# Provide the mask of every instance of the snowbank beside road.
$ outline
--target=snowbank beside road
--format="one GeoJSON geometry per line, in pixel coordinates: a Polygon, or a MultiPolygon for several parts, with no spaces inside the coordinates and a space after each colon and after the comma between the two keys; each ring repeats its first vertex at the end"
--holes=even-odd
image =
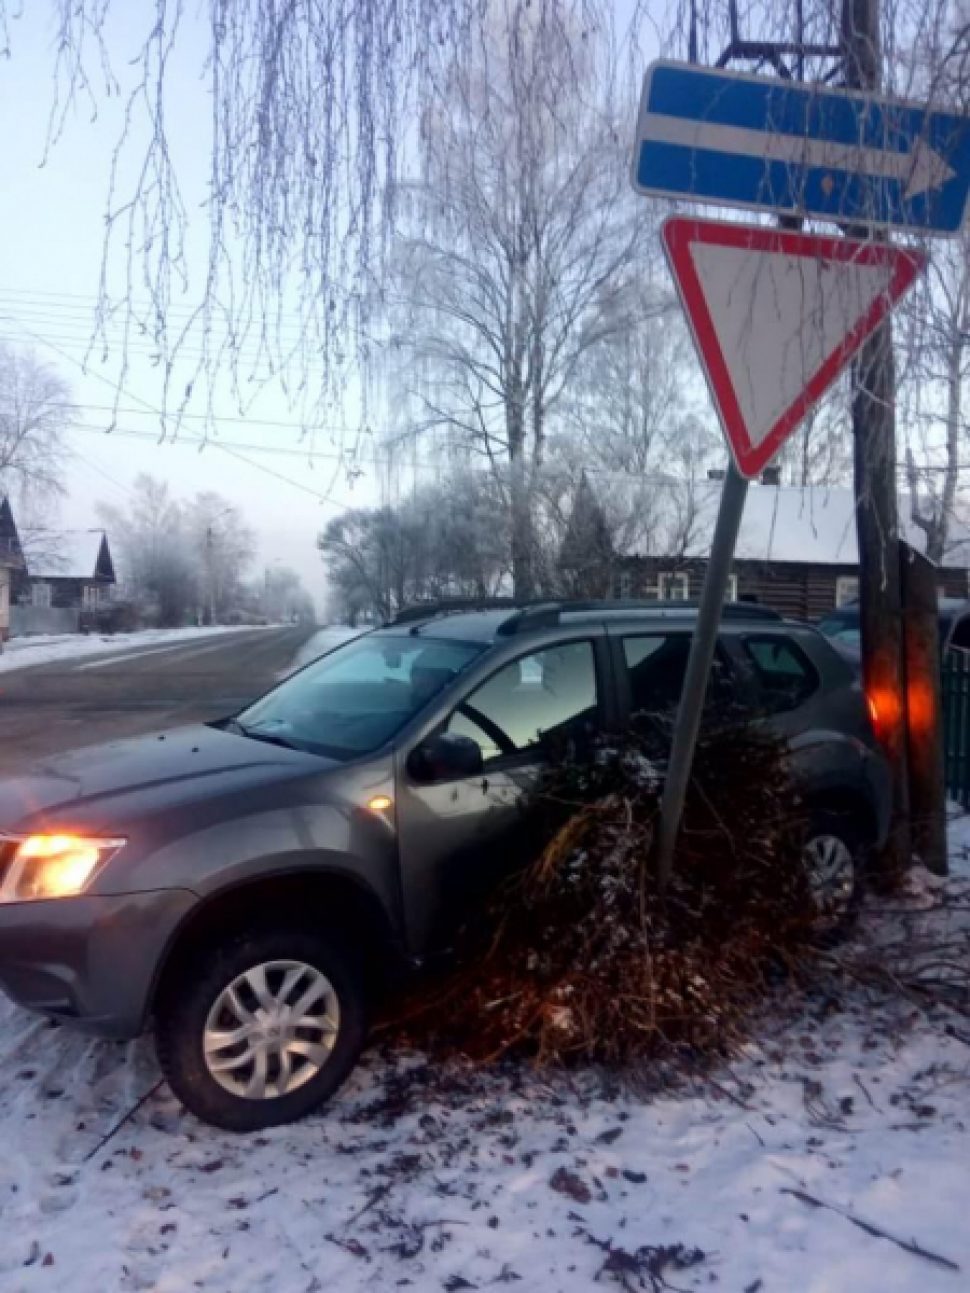
{"type": "Polygon", "coordinates": [[[219,626],[198,628],[146,630],[111,635],[85,634],[15,638],[6,643],[0,656],[0,673],[14,670],[83,658],[101,654],[120,653],[170,645],[176,646],[184,642],[220,634],[248,631],[248,626],[219,626]]]}
{"type": "MultiPolygon", "coordinates": [[[[589,1069],[542,1077],[523,1064],[487,1070],[429,1065],[420,1055],[384,1055],[376,1048],[327,1110],[303,1124],[244,1139],[215,1132],[182,1113],[159,1079],[147,1040],[129,1046],[91,1041],[0,1004],[0,1223],[0,1287],[21,1293],[87,1293],[93,1289],[298,1293],[408,1288],[423,1293],[516,1285],[529,1293],[587,1293],[591,1289],[720,1289],[742,1293],[959,1293],[970,1277],[970,1233],[964,1221],[970,1173],[970,1036],[960,1017],[847,985],[838,1003],[826,992],[768,1020],[742,1058],[678,1093],[661,1091],[648,1069],[636,1089],[589,1069]]],[[[958,876],[943,886],[918,872],[910,900],[895,899],[866,920],[896,936],[946,889],[958,900],[953,919],[969,923],[970,881],[958,876]]],[[[952,836],[962,855],[967,822],[958,822],[952,836]]]]}

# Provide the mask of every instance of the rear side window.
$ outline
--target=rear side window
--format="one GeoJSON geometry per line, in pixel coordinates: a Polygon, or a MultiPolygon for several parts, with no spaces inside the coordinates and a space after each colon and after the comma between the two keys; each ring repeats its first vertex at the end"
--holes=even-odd
{"type": "MultiPolygon", "coordinates": [[[[687,633],[673,634],[658,633],[623,637],[623,648],[629,682],[632,713],[662,713],[673,709],[680,700],[686,670],[691,638],[687,633]]],[[[713,679],[707,700],[724,700],[729,696],[730,688],[723,656],[718,649],[713,668],[713,679]]]]}
{"type": "Polygon", "coordinates": [[[816,670],[800,647],[790,639],[767,635],[763,637],[748,637],[743,645],[752,664],[763,707],[770,712],[777,713],[796,708],[807,700],[818,689],[819,679],[816,670]]]}

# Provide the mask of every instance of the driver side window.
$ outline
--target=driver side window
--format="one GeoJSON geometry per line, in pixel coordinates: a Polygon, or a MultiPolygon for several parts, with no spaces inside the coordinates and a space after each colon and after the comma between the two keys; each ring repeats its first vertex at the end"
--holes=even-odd
{"type": "Polygon", "coordinates": [[[593,644],[587,640],[555,646],[523,657],[502,668],[461,702],[449,721],[447,731],[473,739],[480,746],[485,763],[545,744],[556,737],[567,737],[595,719],[597,694],[593,644]]]}

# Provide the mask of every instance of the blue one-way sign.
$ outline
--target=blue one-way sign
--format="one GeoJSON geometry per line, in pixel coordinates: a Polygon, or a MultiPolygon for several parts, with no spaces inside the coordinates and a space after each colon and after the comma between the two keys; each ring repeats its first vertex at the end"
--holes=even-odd
{"type": "Polygon", "coordinates": [[[954,234],[961,228],[970,191],[970,118],[871,95],[661,61],[648,68],[643,88],[633,168],[633,184],[641,193],[825,219],[855,225],[893,226],[927,233],[954,234]]]}

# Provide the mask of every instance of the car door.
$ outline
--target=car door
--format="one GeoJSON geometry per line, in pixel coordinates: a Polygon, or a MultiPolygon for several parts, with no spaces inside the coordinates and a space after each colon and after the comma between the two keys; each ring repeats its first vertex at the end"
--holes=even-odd
{"type": "Polygon", "coordinates": [[[524,809],[529,793],[555,753],[589,734],[601,724],[609,665],[601,633],[590,632],[574,639],[529,649],[502,664],[457,699],[437,729],[469,738],[478,744],[482,754],[482,773],[472,777],[445,778],[428,784],[415,777],[408,751],[403,751],[398,778],[397,817],[405,915],[412,949],[418,954],[448,941],[455,925],[497,880],[528,858],[528,829],[524,809]]]}

